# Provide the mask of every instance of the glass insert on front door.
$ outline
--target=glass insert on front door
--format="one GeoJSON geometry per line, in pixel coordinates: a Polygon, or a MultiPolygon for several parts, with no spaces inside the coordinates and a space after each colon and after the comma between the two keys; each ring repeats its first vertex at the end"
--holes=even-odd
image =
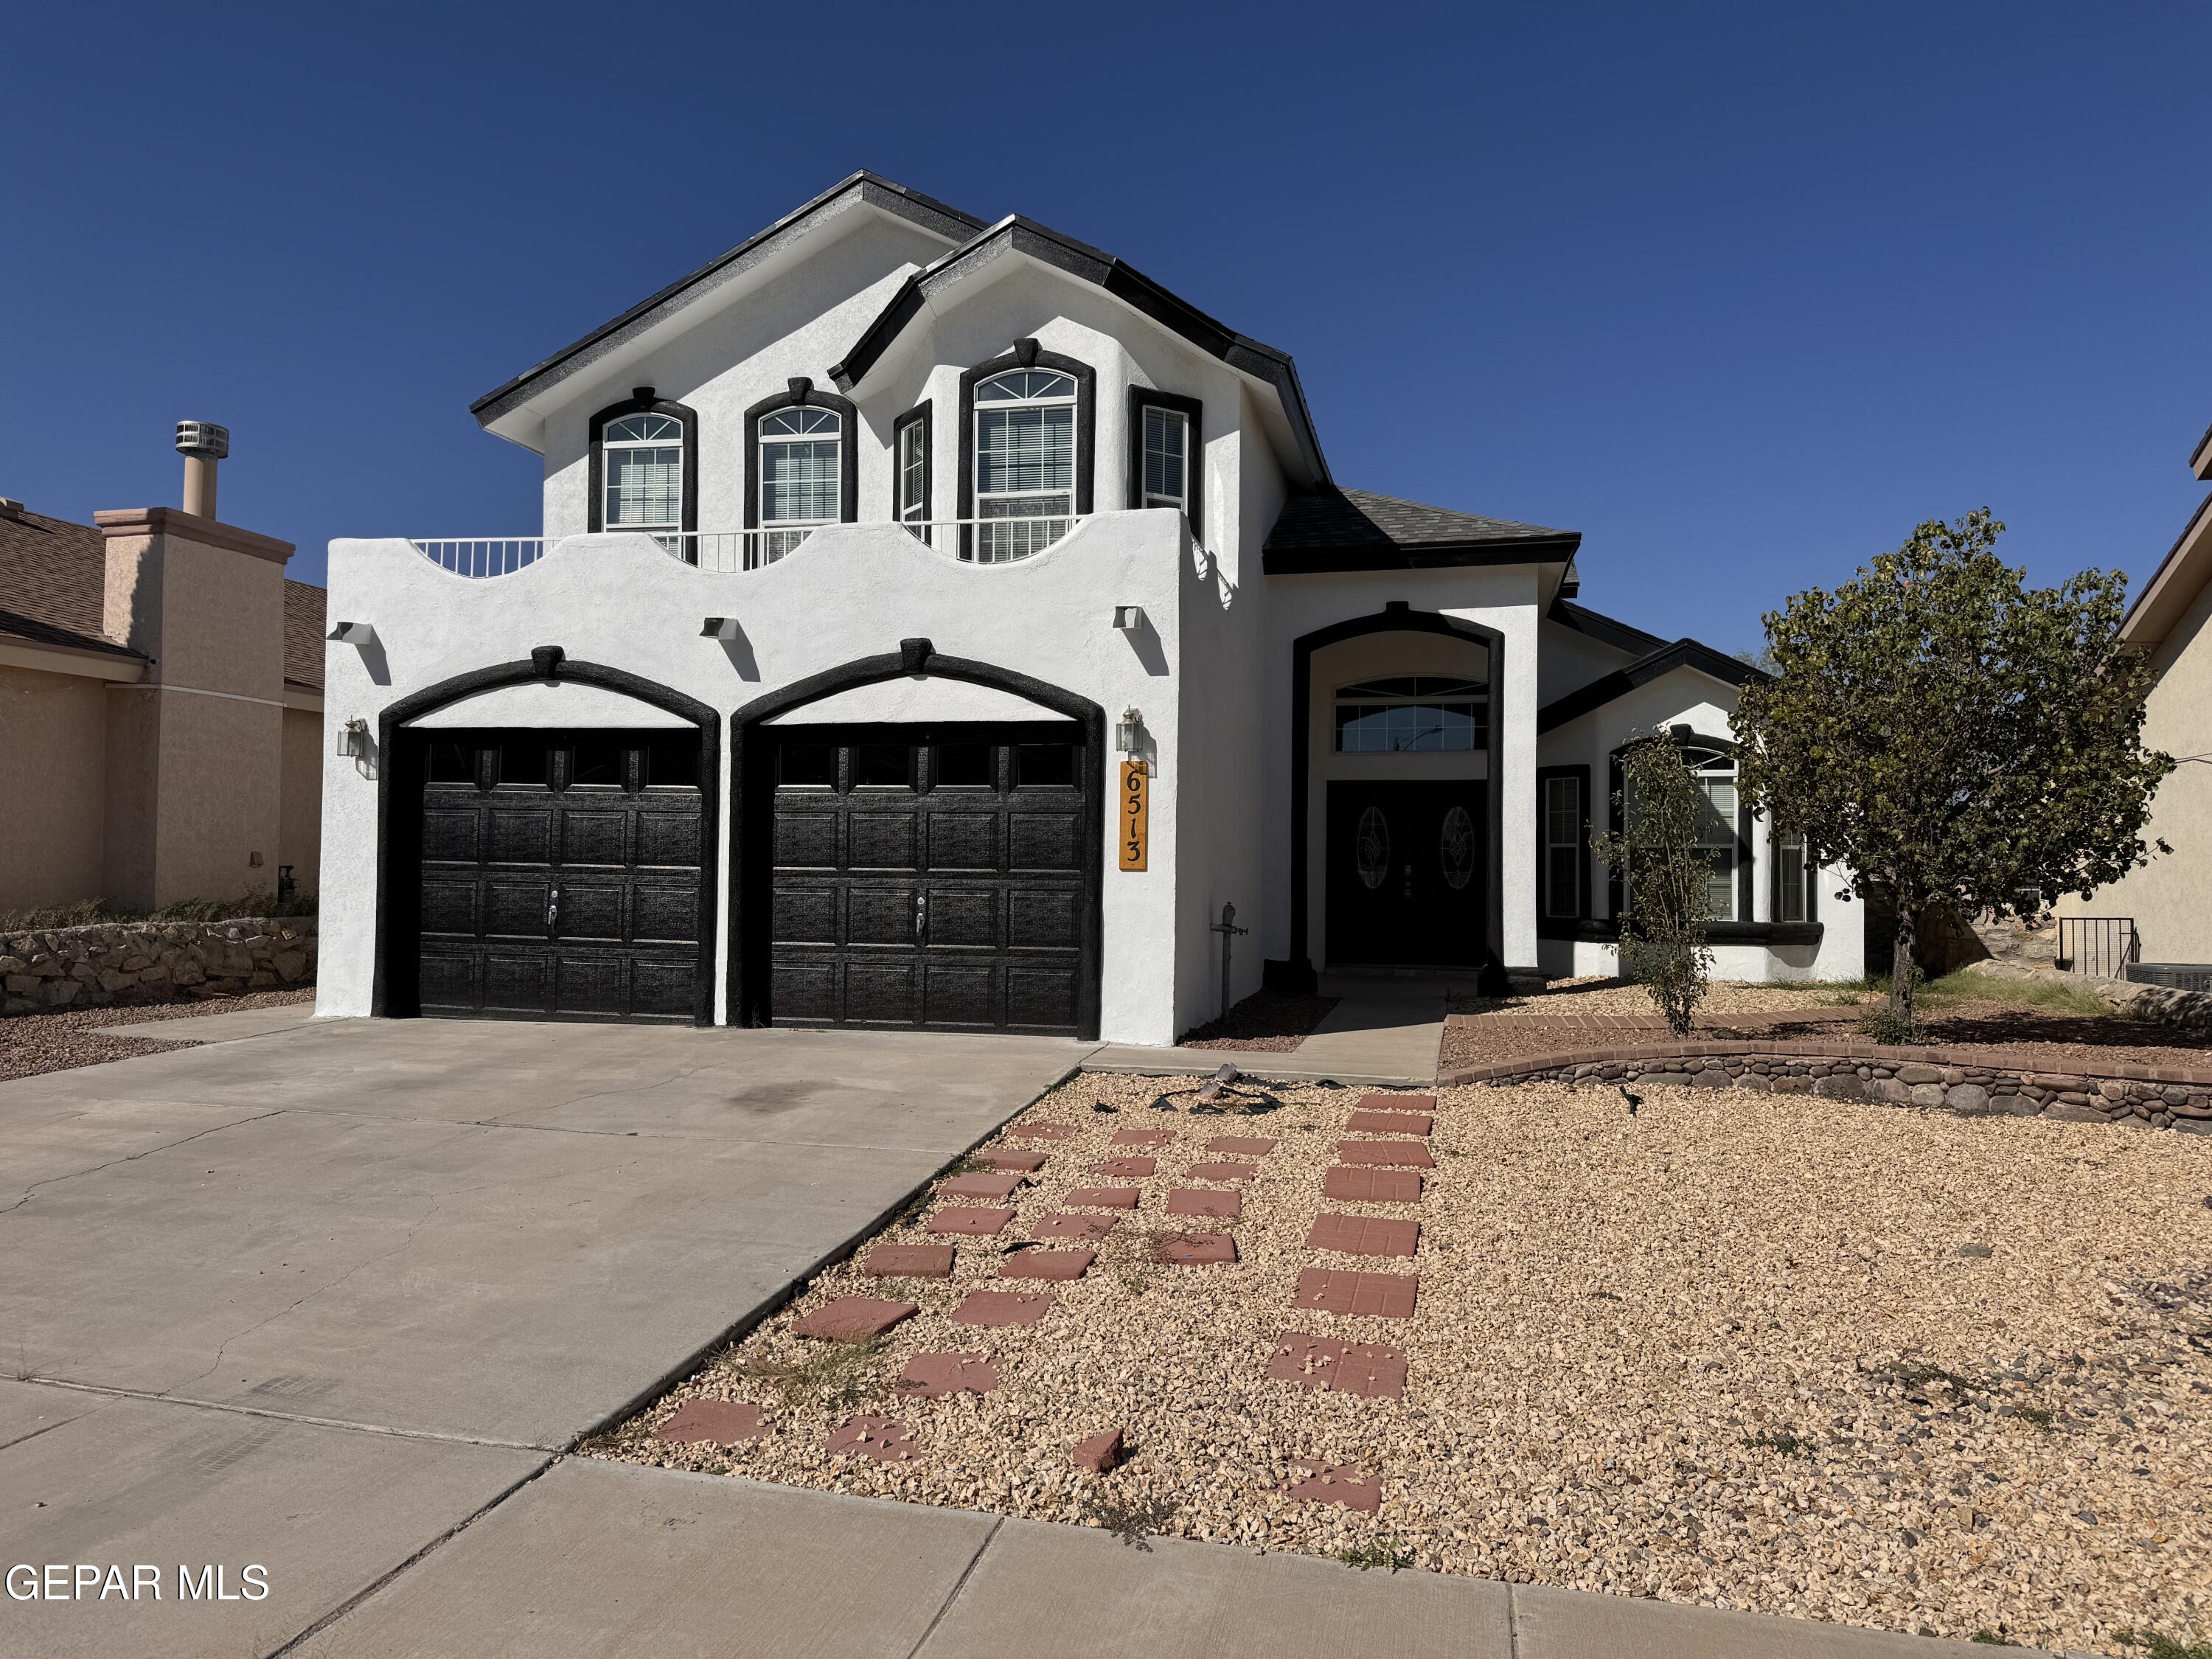
{"type": "Polygon", "coordinates": [[[1354,848],[1358,872],[1364,887],[1370,890],[1378,890],[1389,873],[1391,843],[1387,818],[1378,807],[1370,805],[1363,811],[1357,828],[1354,848]]]}
{"type": "Polygon", "coordinates": [[[1476,840],[1474,819],[1464,807],[1454,805],[1446,813],[1440,830],[1440,861],[1445,883],[1455,892],[1465,890],[1474,875],[1476,859],[1476,840]]]}

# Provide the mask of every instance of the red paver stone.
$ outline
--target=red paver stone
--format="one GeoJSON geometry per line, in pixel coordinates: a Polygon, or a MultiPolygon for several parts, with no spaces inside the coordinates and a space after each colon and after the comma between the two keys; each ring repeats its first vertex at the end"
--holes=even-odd
{"type": "Polygon", "coordinates": [[[1078,1442],[1073,1455],[1076,1467],[1097,1474],[1108,1473],[1120,1463],[1124,1455],[1123,1431],[1116,1428],[1087,1437],[1078,1442]]]}
{"type": "Polygon", "coordinates": [[[923,1231],[933,1233],[989,1237],[997,1235],[1014,1217],[1017,1212],[1010,1208],[952,1207],[939,1210],[926,1224],[923,1231]]]}
{"type": "Polygon", "coordinates": [[[1298,1278],[1293,1306],[1318,1309],[1340,1315],[1401,1319],[1413,1317],[1416,1307],[1418,1276],[1316,1267],[1304,1270],[1298,1278]]]}
{"type": "Polygon", "coordinates": [[[1126,1178],[1148,1178],[1157,1173],[1157,1160],[1150,1157],[1124,1157],[1106,1159],[1085,1166],[1089,1173],[1126,1178]]]}
{"type": "Polygon", "coordinates": [[[1048,1293],[1025,1294],[1009,1292],[979,1291],[972,1292],[949,1316],[957,1323],[981,1327],[1026,1326],[1039,1322],[1056,1304],[1056,1298],[1048,1293]]]}
{"type": "Polygon", "coordinates": [[[1237,1255],[1234,1239],[1229,1235],[1188,1233],[1163,1234],[1156,1243],[1155,1259],[1169,1265],[1224,1265],[1236,1263],[1237,1255]]]}
{"type": "Polygon", "coordinates": [[[1241,1216],[1242,1194],[1233,1191],[1186,1188],[1170,1191],[1166,1200],[1166,1212],[1171,1215],[1191,1215],[1224,1218],[1236,1218],[1241,1216]]]}
{"type": "Polygon", "coordinates": [[[1268,1137],[1216,1136],[1207,1140],[1205,1149],[1212,1152],[1247,1156],[1263,1156],[1272,1151],[1279,1142],[1268,1137]]]}
{"type": "Polygon", "coordinates": [[[1361,1255],[1413,1257],[1418,1247],[1419,1223],[1411,1220],[1323,1213],[1317,1217],[1306,1241],[1310,1248],[1361,1255]]]}
{"type": "Polygon", "coordinates": [[[1433,1117],[1425,1114],[1404,1114],[1360,1110],[1352,1114],[1346,1126],[1348,1132],[1425,1138],[1432,1133],[1433,1117]]]}
{"type": "Polygon", "coordinates": [[[794,1335],[836,1340],[860,1341],[883,1334],[918,1312],[917,1304],[869,1297],[845,1297],[834,1299],[812,1313],[794,1321],[790,1328],[794,1335]]]}
{"type": "Polygon", "coordinates": [[[861,1413],[848,1419],[832,1433],[826,1445],[830,1453],[854,1452],[884,1462],[909,1461],[916,1455],[911,1430],[892,1419],[861,1413]]]}
{"type": "Polygon", "coordinates": [[[1121,1218],[1110,1216],[1090,1216],[1060,1213],[1040,1221],[1032,1230],[1032,1236],[1038,1239],[1074,1238],[1094,1241],[1103,1237],[1118,1225],[1121,1218]]]}
{"type": "Polygon", "coordinates": [[[1023,1249],[1007,1255],[1001,1267],[1000,1277],[1011,1279],[1032,1279],[1066,1283],[1080,1278],[1096,1255],[1090,1249],[1050,1250],[1023,1249]]]}
{"type": "Polygon", "coordinates": [[[708,1443],[724,1447],[767,1437],[769,1432],[760,1407],[751,1402],[695,1399],[685,1402],[671,1417],[653,1431],[654,1438],[678,1443],[708,1443]]]}
{"type": "Polygon", "coordinates": [[[1042,1169],[1046,1161],[1046,1153],[1031,1151],[993,1151],[976,1152],[973,1156],[975,1161],[987,1164],[1000,1171],[1033,1173],[1042,1169]]]}
{"type": "Polygon", "coordinates": [[[1001,1379],[997,1369],[981,1355],[947,1352],[918,1354],[903,1368],[895,1385],[901,1393],[921,1398],[938,1398],[962,1391],[984,1395],[998,1387],[1001,1379]]]}
{"type": "Polygon", "coordinates": [[[1374,1397],[1401,1398],[1406,1381],[1407,1362],[1402,1351],[1387,1345],[1353,1343],[1297,1332],[1282,1335],[1264,1373],[1269,1380],[1288,1381],[1305,1388],[1374,1397]]]}
{"type": "Polygon", "coordinates": [[[1415,1170],[1336,1165],[1325,1171],[1322,1187],[1323,1196],[1341,1200],[1397,1203],[1416,1203],[1421,1200],[1423,1177],[1415,1170]]]}
{"type": "Polygon", "coordinates": [[[1433,1168],[1434,1161],[1427,1148],[1413,1141],[1339,1141],[1335,1152],[1340,1163],[1354,1165],[1433,1168]]]}
{"type": "Polygon", "coordinates": [[[1364,1111],[1421,1113],[1433,1113],[1437,1105],[1436,1096],[1430,1094],[1399,1094],[1370,1093],[1358,1103],[1358,1109],[1364,1111]]]}
{"type": "Polygon", "coordinates": [[[1310,1471],[1307,1476],[1293,1482],[1285,1489],[1291,1498],[1307,1502],[1338,1504],[1371,1514],[1379,1511],[1382,1493],[1379,1478],[1352,1466],[1329,1466],[1315,1460],[1292,1460],[1293,1467],[1310,1471]]]}
{"type": "Polygon", "coordinates": [[[1138,1207],[1139,1192],[1138,1188],[1124,1187],[1075,1188],[1064,1195],[1063,1203],[1073,1207],[1133,1210],[1138,1207]]]}
{"type": "Polygon", "coordinates": [[[1047,1121],[1015,1126],[1006,1132],[1010,1138],[1033,1139],[1060,1140],[1071,1138],[1078,1132],[1073,1125],[1047,1121]]]}
{"type": "Polygon", "coordinates": [[[1205,1162],[1191,1165],[1186,1171],[1186,1179],[1217,1182],[1241,1182],[1256,1178],[1257,1165],[1241,1162],[1205,1162]]]}
{"type": "Polygon", "coordinates": [[[1176,1139],[1174,1132],[1163,1129],[1138,1129],[1124,1128],[1115,1132],[1112,1138],[1112,1144],[1119,1146],[1158,1146],[1171,1143],[1176,1139]]]}
{"type": "Polygon", "coordinates": [[[951,1246],[882,1245],[871,1249],[863,1264],[865,1272],[875,1277],[907,1277],[945,1278],[951,1275],[956,1253],[951,1246]]]}
{"type": "Polygon", "coordinates": [[[969,1173],[951,1177],[940,1183],[937,1190],[940,1196],[975,1199],[1005,1199],[1025,1183],[1025,1177],[1018,1173],[1008,1174],[969,1173]]]}

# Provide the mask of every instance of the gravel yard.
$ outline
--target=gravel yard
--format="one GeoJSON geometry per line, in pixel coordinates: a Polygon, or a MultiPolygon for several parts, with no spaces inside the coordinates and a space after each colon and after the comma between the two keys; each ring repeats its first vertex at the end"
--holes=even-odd
{"type": "MultiPolygon", "coordinates": [[[[1492,998],[1454,996],[1449,1008],[1454,1015],[1563,1018],[1613,1016],[1658,1018],[1644,987],[1609,978],[1558,981],[1540,993],[1492,998]]],[[[1698,1006],[1699,1020],[1722,1019],[1732,1015],[1819,1008],[1836,1008],[1844,1000],[1856,1003],[1860,994],[1854,987],[1838,984],[1791,984],[1715,981],[1698,1006]]]]}
{"type": "Polygon", "coordinates": [[[315,991],[311,987],[136,1006],[113,1006],[0,1017],[0,1080],[27,1077],[167,1051],[191,1042],[187,1038],[120,1038],[95,1035],[100,1028],[125,1024],[147,1024],[228,1011],[270,1007],[313,1000],[315,991]]]}
{"type": "Polygon", "coordinates": [[[1904,1630],[2110,1651],[2121,1627],[2185,1630],[2212,1610],[2212,1142],[2176,1135],[1688,1090],[1652,1091],[1633,1117],[1614,1091],[1548,1085],[1447,1091],[1433,1116],[1349,1132],[1358,1091],[1285,1086],[1280,1109],[1243,1118],[1153,1110],[1160,1080],[1085,1075],[1046,1097],[978,1154],[963,1196],[926,1200],[738,1346],[586,1453],[939,1504],[1904,1630]],[[895,1322],[873,1343],[794,1336],[794,1320],[869,1315],[868,1297],[895,1322]],[[1128,1461],[1106,1475],[1076,1468],[1078,1443],[1120,1430],[1128,1461]],[[863,1269],[878,1243],[937,1252],[878,1261],[895,1277],[863,1269]],[[1173,1266],[1158,1257],[1215,1255],[1233,1237],[1233,1265],[1173,1266]]]}

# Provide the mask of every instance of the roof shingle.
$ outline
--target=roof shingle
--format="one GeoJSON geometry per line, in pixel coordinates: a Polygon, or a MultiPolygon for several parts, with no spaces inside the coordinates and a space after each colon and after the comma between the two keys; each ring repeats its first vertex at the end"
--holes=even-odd
{"type": "Polygon", "coordinates": [[[1285,503],[1265,541],[1262,555],[1271,573],[1371,568],[1406,568],[1425,562],[1464,562],[1469,560],[1446,556],[1565,558],[1580,544],[1579,532],[1471,514],[1346,488],[1293,496],[1285,503]]]}

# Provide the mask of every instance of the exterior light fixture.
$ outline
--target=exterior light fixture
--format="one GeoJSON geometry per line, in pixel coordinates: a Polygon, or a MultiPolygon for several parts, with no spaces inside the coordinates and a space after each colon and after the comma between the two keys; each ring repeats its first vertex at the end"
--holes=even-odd
{"type": "Polygon", "coordinates": [[[369,737],[366,720],[359,716],[347,720],[339,729],[335,752],[337,756],[359,761],[367,757],[369,751],[369,737]]]}
{"type": "Polygon", "coordinates": [[[1142,760],[1146,733],[1142,718],[1139,710],[1133,707],[1127,708],[1113,731],[1115,747],[1124,758],[1133,761],[1142,760]]]}
{"type": "Polygon", "coordinates": [[[735,641],[744,637],[738,619],[732,617],[708,617],[704,619],[700,636],[726,641],[735,641]]]}
{"type": "Polygon", "coordinates": [[[1141,632],[1145,623],[1144,611],[1139,605],[1115,605],[1113,611],[1113,626],[1115,629],[1127,633],[1141,632]]]}
{"type": "Polygon", "coordinates": [[[331,641],[349,644],[365,648],[379,644],[379,638],[372,624],[357,622],[339,622],[325,636],[331,641]]]}

